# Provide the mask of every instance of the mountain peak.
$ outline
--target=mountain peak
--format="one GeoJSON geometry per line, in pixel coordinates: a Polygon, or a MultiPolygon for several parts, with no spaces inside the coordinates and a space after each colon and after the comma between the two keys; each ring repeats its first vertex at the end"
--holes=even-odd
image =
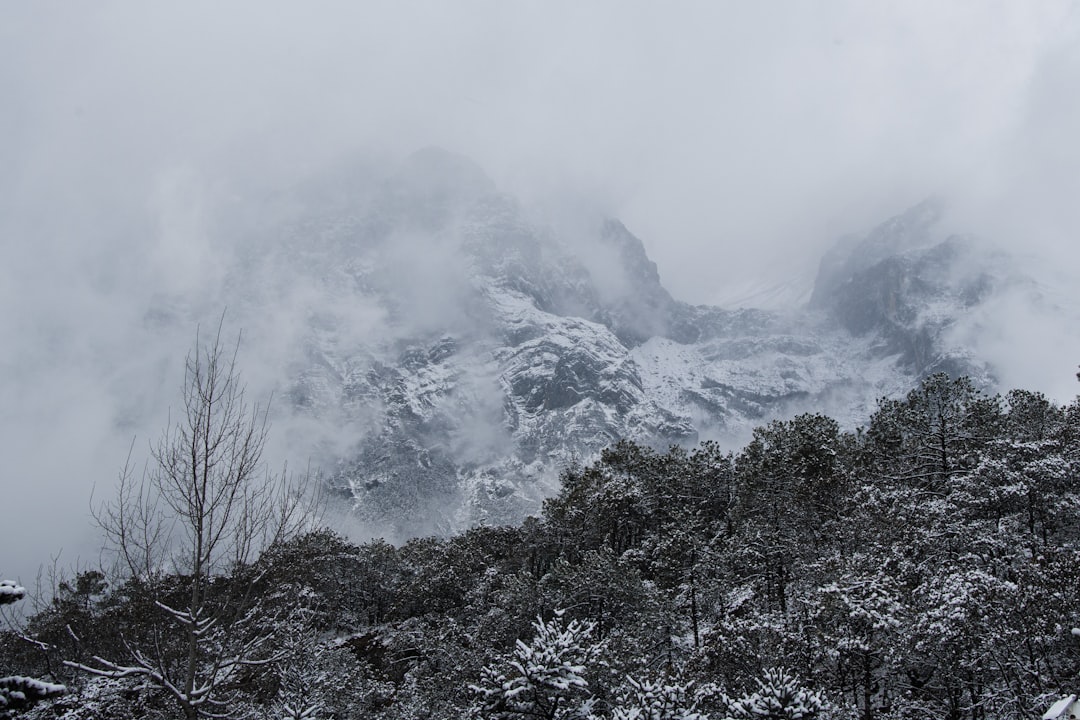
{"type": "MultiPolygon", "coordinates": [[[[535,509],[562,466],[624,437],[661,446],[703,438],[738,439],[769,419],[809,410],[829,411],[851,426],[864,420],[882,395],[906,392],[923,369],[948,367],[947,325],[983,291],[949,269],[969,263],[962,243],[940,243],[941,202],[932,198],[833,249],[818,275],[817,312],[774,312],[687,305],[673,299],[641,240],[616,218],[545,227],[516,199],[500,191],[473,161],[445,150],[427,147],[411,156],[381,182],[376,198],[297,225],[286,240],[295,260],[267,275],[287,278],[313,270],[312,286],[335,280],[340,323],[310,328],[304,358],[292,378],[295,412],[340,419],[353,432],[320,460],[334,468],[331,483],[355,501],[355,511],[396,538],[483,522],[510,522],[535,509]],[[352,305],[378,309],[376,332],[356,333],[352,305]],[[295,261],[309,256],[318,231],[343,241],[327,243],[318,266],[295,261]]],[[[341,439],[339,426],[326,433],[341,439]]]]}
{"type": "Polygon", "coordinates": [[[930,197],[879,224],[863,236],[850,235],[842,238],[822,257],[810,302],[811,306],[821,306],[827,303],[830,296],[852,278],[882,261],[925,248],[935,243],[934,231],[943,217],[945,208],[944,202],[936,197],[930,197]]]}

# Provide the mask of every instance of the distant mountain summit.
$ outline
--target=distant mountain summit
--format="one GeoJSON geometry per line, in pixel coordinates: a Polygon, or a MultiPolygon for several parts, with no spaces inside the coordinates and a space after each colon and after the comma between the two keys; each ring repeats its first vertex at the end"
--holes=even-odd
{"type": "Polygon", "coordinates": [[[623,437],[661,447],[712,438],[738,442],[767,420],[809,410],[824,410],[852,426],[866,419],[880,396],[905,392],[930,371],[947,370],[992,386],[992,369],[965,348],[950,344],[951,325],[995,292],[998,262],[970,238],[940,236],[941,203],[931,199],[883,223],[863,236],[846,238],[823,258],[809,305],[783,312],[690,305],[672,298],[639,238],[614,218],[557,231],[534,220],[516,199],[501,192],[473,162],[432,147],[411,157],[394,173],[345,186],[324,184],[299,190],[301,211],[274,231],[275,240],[247,253],[236,271],[238,293],[254,308],[269,293],[296,293],[296,287],[315,286],[328,306],[311,311],[286,395],[295,414],[334,428],[335,440],[312,447],[337,495],[376,532],[395,538],[519,520],[555,489],[559,471],[623,437]]]}
{"type": "Polygon", "coordinates": [[[949,346],[948,331],[960,317],[987,299],[1005,281],[1005,260],[969,236],[941,236],[938,230],[945,208],[939,199],[929,199],[886,221],[861,238],[845,238],[823,258],[809,307],[824,311],[855,337],[873,337],[880,345],[877,353],[897,356],[897,365],[921,377],[940,370],[954,375],[971,374],[984,385],[992,384],[991,370],[962,347],[949,346]]]}

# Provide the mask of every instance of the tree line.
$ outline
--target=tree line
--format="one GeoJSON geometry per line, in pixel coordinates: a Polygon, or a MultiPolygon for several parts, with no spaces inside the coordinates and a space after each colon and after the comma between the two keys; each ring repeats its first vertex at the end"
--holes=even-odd
{"type": "Polygon", "coordinates": [[[934,374],[904,398],[882,400],[866,427],[846,433],[829,416],[809,414],[760,426],[744,449],[730,453],[711,443],[659,452],[624,440],[605,450],[595,462],[563,471],[560,492],[517,527],[477,527],[455,537],[357,544],[312,523],[288,474],[267,475],[260,462],[266,416],[247,407],[230,357],[217,341],[189,359],[186,418],[166,433],[145,476],[122,473],[121,494],[99,513],[120,563],[60,579],[51,598],[0,640],[0,665],[66,688],[67,694],[18,711],[29,717],[528,718],[819,718],[980,720],[1041,717],[1048,706],[1080,685],[1080,639],[1069,630],[1080,622],[1080,402],[1059,406],[1035,391],[984,395],[967,379],[934,374]]]}

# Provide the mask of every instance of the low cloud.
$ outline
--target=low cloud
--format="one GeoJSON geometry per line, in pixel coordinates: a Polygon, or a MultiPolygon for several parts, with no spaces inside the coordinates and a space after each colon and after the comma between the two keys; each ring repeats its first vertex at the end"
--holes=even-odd
{"type": "MultiPolygon", "coordinates": [[[[301,337],[314,325],[334,326],[344,346],[392,336],[385,308],[348,286],[341,267],[281,278],[284,231],[317,202],[356,203],[379,188],[386,169],[415,149],[434,144],[470,156],[504,189],[570,218],[616,215],[644,241],[672,295],[695,303],[728,298],[749,276],[768,286],[792,277],[810,278],[822,251],[840,234],[866,229],[934,192],[952,198],[957,229],[977,233],[1058,269],[1076,266],[1080,110],[1073,90],[1080,82],[1080,18],[1068,0],[993,6],[976,1],[941,4],[837,2],[770,5],[600,3],[566,7],[477,2],[323,3],[316,8],[281,2],[155,6],[131,2],[7,4],[0,12],[0,251],[0,336],[4,520],[0,528],[0,572],[26,577],[53,552],[97,557],[87,511],[91,488],[108,489],[134,436],[137,451],[158,434],[178,394],[183,362],[197,326],[214,327],[227,304],[226,334],[245,328],[242,362],[254,398],[288,390],[288,369],[304,358],[301,337]],[[270,274],[257,298],[240,293],[234,268],[261,266],[270,274]]],[[[984,335],[980,349],[1002,360],[1002,381],[1068,397],[1078,352],[1058,318],[1076,317],[1076,283],[1052,280],[1055,287],[1032,305],[1010,295],[978,322],[1003,331],[984,335]]],[[[383,250],[407,291],[404,312],[430,331],[456,322],[445,310],[464,289],[442,280],[457,258],[452,244],[420,234],[391,238],[383,250]]],[[[482,452],[496,441],[481,434],[461,441],[482,452]]],[[[330,445],[347,444],[354,428],[346,424],[330,445]]]]}

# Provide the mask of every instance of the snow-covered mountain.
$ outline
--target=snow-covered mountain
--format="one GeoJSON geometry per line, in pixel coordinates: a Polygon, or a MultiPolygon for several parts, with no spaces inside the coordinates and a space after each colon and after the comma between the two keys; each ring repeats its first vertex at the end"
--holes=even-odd
{"type": "Polygon", "coordinates": [[[878,397],[907,391],[921,376],[939,370],[967,374],[992,387],[993,371],[984,360],[949,342],[951,326],[1010,280],[1003,259],[983,250],[973,238],[941,236],[941,204],[928,200],[859,237],[845,238],[823,259],[808,304],[785,311],[687,305],[671,297],[640,240],[615,219],[600,220],[557,231],[538,221],[466,159],[433,148],[414,155],[392,178],[347,174],[295,190],[289,219],[240,251],[232,285],[241,306],[257,307],[271,296],[302,298],[307,287],[318,300],[302,317],[303,348],[289,367],[288,404],[316,428],[334,426],[333,442],[313,433],[311,455],[319,460],[336,494],[376,531],[396,537],[520,519],[556,487],[558,471],[625,437],[658,446],[712,439],[741,442],[755,425],[802,411],[826,411],[852,426],[868,418],[878,397]]]}

